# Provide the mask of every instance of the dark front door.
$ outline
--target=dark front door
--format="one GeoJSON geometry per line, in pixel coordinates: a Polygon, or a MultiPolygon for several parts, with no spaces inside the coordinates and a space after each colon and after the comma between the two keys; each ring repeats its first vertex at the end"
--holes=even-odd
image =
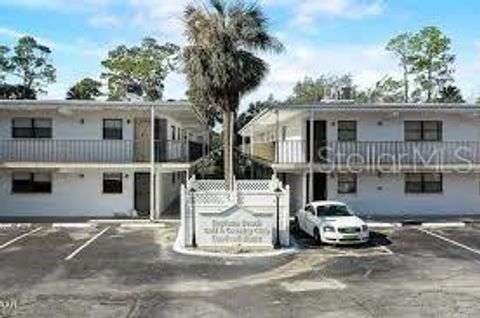
{"type": "Polygon", "coordinates": [[[307,192],[307,200],[306,204],[310,203],[312,201],[320,201],[327,200],[327,174],[323,173],[314,173],[313,176],[313,189],[312,193],[313,197],[311,199],[309,198],[310,194],[310,190],[309,192],[310,186],[310,174],[307,174],[306,182],[307,182],[306,188],[307,192]]]}
{"type": "Polygon", "coordinates": [[[150,207],[150,173],[135,173],[135,190],[134,188],[135,196],[134,201],[135,209],[140,217],[149,217],[150,207]]]}
{"type": "MultiPolygon", "coordinates": [[[[326,142],[327,138],[326,127],[326,121],[315,120],[313,124],[313,134],[314,132],[313,141],[314,146],[313,150],[313,162],[320,163],[325,162],[326,158],[326,148],[327,144],[326,142]]],[[[310,143],[311,137],[310,122],[308,119],[306,122],[306,154],[307,162],[311,161],[310,160],[310,143]]]]}

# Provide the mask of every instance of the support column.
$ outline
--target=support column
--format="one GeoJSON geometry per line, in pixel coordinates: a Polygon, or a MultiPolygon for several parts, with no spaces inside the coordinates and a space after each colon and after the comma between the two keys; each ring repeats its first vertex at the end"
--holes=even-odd
{"type": "Polygon", "coordinates": [[[160,216],[161,210],[161,191],[162,193],[161,185],[161,181],[162,175],[161,173],[157,171],[156,173],[155,184],[155,219],[158,219],[160,216]]]}
{"type": "Polygon", "coordinates": [[[189,162],[190,162],[190,134],[188,130],[186,129],[185,131],[186,137],[185,141],[186,145],[185,144],[186,154],[186,161],[189,162]]]}
{"type": "Polygon", "coordinates": [[[155,130],[155,108],[152,104],[150,111],[150,220],[153,221],[155,216],[155,139],[154,141],[155,136],[154,132],[155,130]]]}
{"type": "Polygon", "coordinates": [[[279,115],[279,111],[277,108],[276,113],[276,141],[275,158],[275,162],[278,163],[279,163],[280,151],[280,132],[279,115]]]}
{"type": "Polygon", "coordinates": [[[230,190],[234,188],[234,164],[233,159],[234,143],[234,139],[235,112],[231,110],[230,129],[230,135],[229,146],[230,152],[229,150],[230,157],[229,155],[230,169],[230,179],[229,177],[230,183],[229,188],[230,190]]]}
{"type": "Polygon", "coordinates": [[[313,109],[312,107],[310,114],[309,129],[310,133],[309,148],[310,146],[309,157],[309,186],[308,201],[312,202],[313,198],[313,188],[314,184],[313,175],[314,177],[313,169],[314,147],[314,114],[313,109]]]}
{"type": "Polygon", "coordinates": [[[307,172],[302,172],[302,207],[305,206],[306,202],[308,201],[307,184],[307,172]]]}

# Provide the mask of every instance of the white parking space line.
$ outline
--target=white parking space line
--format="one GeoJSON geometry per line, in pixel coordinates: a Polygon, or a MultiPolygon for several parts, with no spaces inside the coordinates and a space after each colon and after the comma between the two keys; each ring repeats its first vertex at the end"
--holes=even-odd
{"type": "Polygon", "coordinates": [[[457,246],[473,253],[477,255],[480,255],[480,251],[478,250],[463,244],[455,241],[443,236],[424,229],[420,229],[418,230],[428,235],[435,237],[451,244],[457,246]]]}
{"type": "Polygon", "coordinates": [[[107,231],[110,229],[110,226],[108,226],[101,231],[91,238],[86,242],[78,248],[75,251],[65,258],[66,261],[68,261],[72,259],[85,248],[92,243],[107,231]]]}
{"type": "Polygon", "coordinates": [[[43,227],[38,227],[28,232],[18,236],[7,242],[1,245],[0,244],[0,249],[3,249],[20,240],[24,238],[41,230],[42,228],[43,227]]]}

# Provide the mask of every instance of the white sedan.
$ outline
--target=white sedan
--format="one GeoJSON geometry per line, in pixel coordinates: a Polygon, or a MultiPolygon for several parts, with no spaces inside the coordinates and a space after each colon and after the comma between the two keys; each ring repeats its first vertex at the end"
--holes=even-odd
{"type": "Polygon", "coordinates": [[[346,204],[340,202],[330,201],[317,201],[306,205],[305,209],[298,211],[295,220],[295,226],[298,231],[302,231],[314,238],[317,243],[344,244],[353,244],[364,243],[369,240],[369,229],[365,222],[355,215],[346,204]]]}

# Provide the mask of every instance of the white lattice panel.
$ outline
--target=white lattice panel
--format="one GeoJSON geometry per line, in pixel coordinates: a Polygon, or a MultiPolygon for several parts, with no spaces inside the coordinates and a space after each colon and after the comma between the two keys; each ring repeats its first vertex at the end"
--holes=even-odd
{"type": "Polygon", "coordinates": [[[196,192],[193,194],[195,206],[212,205],[229,206],[233,203],[232,196],[230,192],[196,192]]]}
{"type": "Polygon", "coordinates": [[[194,185],[195,190],[204,192],[211,191],[219,192],[226,191],[227,189],[227,185],[225,181],[223,180],[198,180],[193,182],[193,187],[194,185]]]}
{"type": "Polygon", "coordinates": [[[240,180],[236,182],[236,190],[240,192],[263,192],[272,191],[272,180],[240,180]]]}

